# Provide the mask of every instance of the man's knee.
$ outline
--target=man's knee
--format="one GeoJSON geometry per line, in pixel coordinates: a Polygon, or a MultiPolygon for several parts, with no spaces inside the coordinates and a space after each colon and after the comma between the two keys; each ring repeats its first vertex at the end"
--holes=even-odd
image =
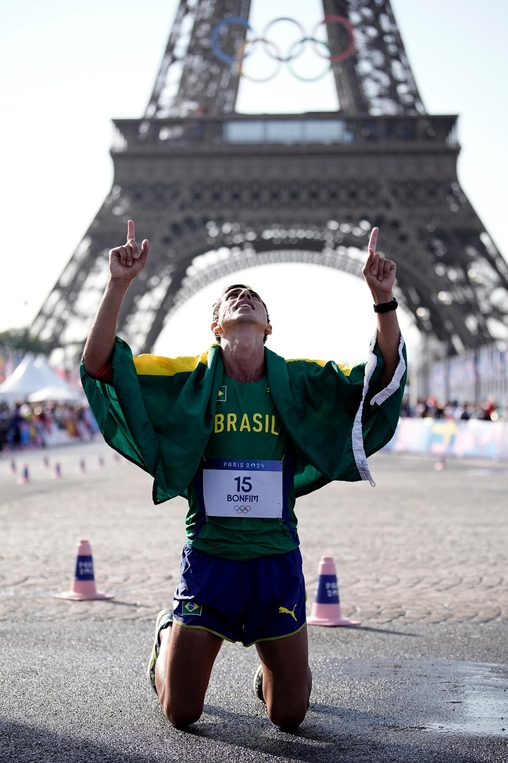
{"type": "Polygon", "coordinates": [[[177,729],[184,729],[198,721],[201,716],[202,712],[198,712],[193,714],[181,713],[172,714],[167,716],[172,726],[177,729]]]}
{"type": "Polygon", "coordinates": [[[179,706],[162,697],[160,700],[161,707],[165,715],[173,727],[180,729],[184,728],[198,721],[202,714],[203,708],[202,706],[179,706]]]}
{"type": "Polygon", "coordinates": [[[287,692],[277,695],[277,693],[268,699],[267,706],[267,714],[272,723],[285,731],[291,731],[298,727],[304,720],[309,706],[309,701],[310,689],[302,687],[301,690],[288,694],[287,692]]]}
{"type": "Polygon", "coordinates": [[[293,731],[302,723],[305,718],[308,707],[308,702],[304,701],[297,704],[293,702],[291,705],[279,706],[273,704],[267,707],[268,716],[272,723],[278,727],[283,731],[293,731]]]}

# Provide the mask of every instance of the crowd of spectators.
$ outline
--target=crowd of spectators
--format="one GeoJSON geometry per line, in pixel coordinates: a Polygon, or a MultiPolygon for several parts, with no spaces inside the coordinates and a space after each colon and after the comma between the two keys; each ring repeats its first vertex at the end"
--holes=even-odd
{"type": "Polygon", "coordinates": [[[0,450],[18,450],[44,447],[80,441],[90,441],[99,431],[97,425],[89,408],[83,405],[50,403],[42,404],[18,404],[12,407],[3,402],[0,405],[0,450]]]}
{"type": "MultiPolygon", "coordinates": [[[[42,404],[20,404],[10,407],[5,403],[0,403],[0,451],[28,449],[81,441],[87,442],[100,432],[89,408],[83,405],[50,403],[42,404]]],[[[433,397],[419,399],[415,406],[411,405],[408,398],[404,399],[400,416],[422,418],[445,419],[460,421],[475,419],[487,421],[508,421],[508,407],[504,408],[491,401],[486,401],[480,404],[452,401],[442,404],[433,397]]]]}
{"type": "Polygon", "coordinates": [[[415,406],[411,406],[408,397],[404,399],[400,416],[411,417],[453,420],[457,422],[473,419],[488,421],[508,421],[508,407],[500,406],[494,401],[490,400],[475,404],[467,402],[449,401],[443,404],[434,398],[420,398],[415,406]]]}

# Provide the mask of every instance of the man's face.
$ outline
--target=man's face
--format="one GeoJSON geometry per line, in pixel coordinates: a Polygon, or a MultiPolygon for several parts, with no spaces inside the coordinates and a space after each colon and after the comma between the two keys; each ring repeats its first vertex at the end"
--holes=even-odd
{"type": "Polygon", "coordinates": [[[217,324],[223,331],[227,330],[228,326],[235,323],[250,324],[254,327],[258,327],[264,333],[271,333],[271,328],[267,322],[267,316],[265,308],[261,299],[255,291],[246,287],[235,287],[227,291],[223,296],[219,309],[219,315],[217,324]]]}

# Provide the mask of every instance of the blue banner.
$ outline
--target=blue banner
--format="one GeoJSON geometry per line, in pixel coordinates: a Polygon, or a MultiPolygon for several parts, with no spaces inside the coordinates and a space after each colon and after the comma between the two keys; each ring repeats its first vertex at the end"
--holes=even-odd
{"type": "Polygon", "coordinates": [[[338,583],[337,580],[336,575],[319,575],[315,602],[321,604],[339,604],[339,599],[338,583]]]}
{"type": "Polygon", "coordinates": [[[90,555],[82,556],[77,556],[75,574],[75,580],[84,581],[90,581],[94,580],[93,557],[90,555]]]}

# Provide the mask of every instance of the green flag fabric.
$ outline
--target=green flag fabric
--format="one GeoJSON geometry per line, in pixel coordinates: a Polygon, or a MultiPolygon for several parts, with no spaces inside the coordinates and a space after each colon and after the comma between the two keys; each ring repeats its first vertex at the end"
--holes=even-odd
{"type": "MultiPolygon", "coordinates": [[[[113,376],[111,385],[88,376],[82,362],[81,376],[84,389],[102,434],[111,447],[153,476],[153,503],[160,503],[179,495],[186,496],[186,491],[196,472],[213,428],[215,410],[223,375],[223,365],[219,345],[213,345],[208,351],[196,357],[167,358],[144,354],[133,359],[129,346],[117,337],[113,354],[113,376]]],[[[368,363],[346,368],[335,363],[304,359],[288,360],[265,348],[268,383],[276,410],[297,452],[294,481],[296,496],[306,494],[334,480],[356,481],[368,480],[374,485],[366,458],[388,443],[396,430],[406,379],[405,345],[401,338],[398,365],[390,384],[382,390],[379,383],[384,363],[375,342],[371,345],[368,363]]]]}

